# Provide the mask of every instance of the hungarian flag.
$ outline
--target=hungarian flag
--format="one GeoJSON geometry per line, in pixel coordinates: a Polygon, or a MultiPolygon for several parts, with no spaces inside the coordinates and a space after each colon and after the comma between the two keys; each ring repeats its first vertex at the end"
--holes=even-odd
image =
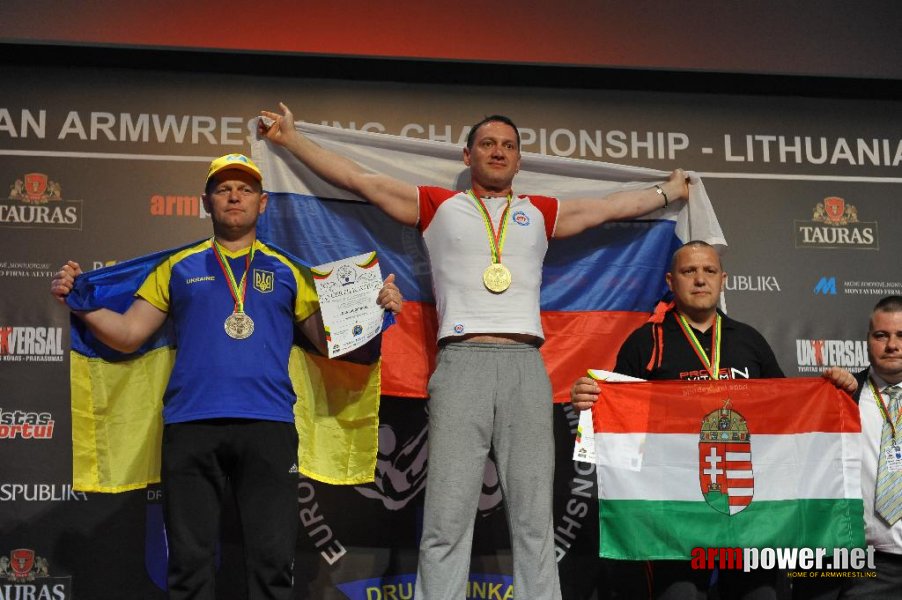
{"type": "Polygon", "coordinates": [[[684,382],[602,383],[600,399],[592,410],[600,492],[600,556],[623,559],[688,559],[693,548],[864,547],[864,533],[859,451],[860,423],[858,407],[847,394],[820,378],[684,382]]]}
{"type": "MultiPolygon", "coordinates": [[[[647,318],[667,290],[664,277],[673,251],[686,240],[699,239],[718,245],[726,244],[701,180],[691,173],[690,198],[636,220],[606,224],[569,239],[551,240],[544,267],[540,301],[546,343],[541,347],[557,401],[569,401],[569,385],[589,367],[612,367],[620,343],[647,318]]],[[[436,317],[429,262],[420,234],[415,228],[402,226],[354,195],[323,182],[281,147],[260,139],[252,144],[253,158],[262,171],[264,188],[270,193],[267,209],[259,224],[262,235],[315,265],[366,252],[377,251],[383,273],[395,273],[406,303],[396,326],[386,333],[383,346],[382,389],[385,395],[425,398],[428,378],[433,371],[436,352],[436,317]]],[[[298,123],[297,128],[317,143],[355,161],[369,169],[414,184],[465,190],[470,187],[468,170],[462,161],[462,145],[298,123]]],[[[526,153],[514,182],[514,193],[554,196],[566,202],[568,198],[600,197],[619,190],[643,188],[665,181],[669,172],[526,153]]]]}

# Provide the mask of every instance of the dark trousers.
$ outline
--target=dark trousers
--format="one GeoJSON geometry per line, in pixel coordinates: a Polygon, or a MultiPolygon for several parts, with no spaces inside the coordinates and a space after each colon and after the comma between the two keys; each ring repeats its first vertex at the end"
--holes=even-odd
{"type": "Polygon", "coordinates": [[[746,572],[729,570],[719,570],[715,572],[708,570],[693,570],[687,560],[652,561],[652,587],[654,600],[704,600],[710,598],[716,598],[720,600],[775,600],[788,597],[789,593],[783,570],[767,570],[746,572]]]}
{"type": "Polygon", "coordinates": [[[298,531],[297,493],[298,476],[296,470],[298,440],[294,423],[237,419],[217,419],[165,425],[162,448],[162,474],[163,506],[169,555],[168,570],[169,599],[174,600],[215,600],[215,553],[219,536],[221,509],[228,482],[234,495],[243,536],[248,600],[293,598],[293,567],[298,531]]]}
{"type": "Polygon", "coordinates": [[[902,554],[893,554],[882,552],[875,552],[875,563],[876,578],[864,578],[844,579],[839,598],[844,600],[849,598],[876,600],[892,600],[902,598],[902,554]]]}

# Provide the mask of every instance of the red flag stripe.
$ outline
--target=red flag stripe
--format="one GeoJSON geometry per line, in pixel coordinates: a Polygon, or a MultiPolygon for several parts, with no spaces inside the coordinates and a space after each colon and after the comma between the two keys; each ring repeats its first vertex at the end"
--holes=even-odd
{"type": "Polygon", "coordinates": [[[601,385],[601,398],[593,410],[595,433],[677,433],[699,435],[703,419],[710,413],[721,409],[729,399],[730,408],[744,417],[752,440],[756,434],[786,434],[812,432],[843,433],[861,431],[858,408],[848,395],[820,377],[789,379],[699,382],[667,381],[639,383],[613,383],[601,385]],[[793,398],[793,403],[786,402],[785,398],[793,398]]]}
{"type": "Polygon", "coordinates": [[[739,487],[740,488],[749,488],[753,487],[754,483],[754,479],[744,478],[737,478],[739,479],[730,478],[728,474],[727,479],[727,483],[729,488],[739,487]]]}
{"type": "MultiPolygon", "coordinates": [[[[558,311],[542,313],[541,318],[546,341],[541,350],[552,384],[555,402],[569,401],[569,391],[573,382],[590,368],[612,369],[619,347],[629,334],[647,320],[649,313],[602,311],[558,311]]],[[[437,346],[436,340],[437,322],[434,305],[428,303],[407,301],[397,319],[397,325],[389,328],[383,339],[382,394],[390,396],[426,398],[428,379],[434,369],[437,346]]]]}

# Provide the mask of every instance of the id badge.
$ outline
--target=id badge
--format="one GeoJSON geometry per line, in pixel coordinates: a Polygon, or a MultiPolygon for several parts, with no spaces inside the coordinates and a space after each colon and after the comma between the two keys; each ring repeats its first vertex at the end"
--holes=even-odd
{"type": "Polygon", "coordinates": [[[889,472],[893,472],[893,473],[902,471],[902,446],[895,444],[888,447],[884,450],[885,456],[886,466],[889,472]]]}

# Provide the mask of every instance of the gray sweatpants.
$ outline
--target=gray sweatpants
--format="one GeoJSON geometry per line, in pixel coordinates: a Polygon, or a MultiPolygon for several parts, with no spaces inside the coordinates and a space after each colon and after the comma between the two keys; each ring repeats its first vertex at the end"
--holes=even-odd
{"type": "Polygon", "coordinates": [[[557,600],[561,597],[554,551],[552,512],[552,491],[554,460],[551,386],[539,350],[526,344],[489,344],[461,342],[445,345],[439,352],[436,369],[429,383],[428,476],[415,598],[419,600],[459,600],[465,597],[474,525],[488,452],[493,446],[510,530],[514,570],[514,596],[522,600],[557,600]]]}

